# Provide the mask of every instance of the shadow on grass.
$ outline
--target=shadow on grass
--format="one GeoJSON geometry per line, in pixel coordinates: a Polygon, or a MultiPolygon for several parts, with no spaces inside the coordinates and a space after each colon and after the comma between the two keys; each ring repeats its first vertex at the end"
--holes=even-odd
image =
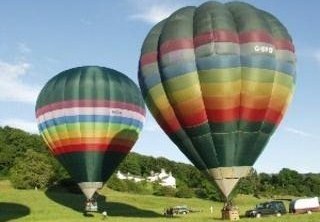
{"type": "Polygon", "coordinates": [[[26,216],[30,214],[30,209],[24,205],[12,203],[8,203],[0,202],[0,221],[3,222],[8,221],[26,216]]]}
{"type": "MultiPolygon", "coordinates": [[[[119,202],[112,202],[106,201],[106,197],[98,194],[96,197],[100,213],[107,210],[108,216],[136,217],[147,218],[163,217],[164,216],[153,211],[148,210],[140,209],[134,206],[119,202]]],[[[84,195],[79,193],[72,193],[58,186],[54,186],[50,188],[45,192],[47,197],[55,202],[65,206],[79,212],[83,213],[84,209],[85,199],[84,195]]],[[[90,216],[90,214],[86,215],[83,216],[90,216]]]]}
{"type": "MultiPolygon", "coordinates": [[[[227,219],[222,219],[222,215],[221,217],[212,217],[213,219],[219,221],[219,220],[222,221],[227,221],[227,219]]],[[[247,219],[251,217],[247,217],[244,215],[239,215],[239,218],[242,219],[247,219]]]]}

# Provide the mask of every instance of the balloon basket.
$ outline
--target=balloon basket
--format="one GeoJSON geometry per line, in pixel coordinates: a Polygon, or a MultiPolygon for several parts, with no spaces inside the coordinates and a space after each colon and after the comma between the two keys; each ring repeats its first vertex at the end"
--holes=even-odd
{"type": "Polygon", "coordinates": [[[222,216],[222,220],[236,221],[240,219],[239,215],[239,211],[238,207],[230,205],[226,205],[221,211],[222,216]]]}
{"type": "Polygon", "coordinates": [[[98,210],[98,206],[97,201],[93,199],[90,199],[86,201],[85,204],[85,212],[97,212],[98,210]]]}

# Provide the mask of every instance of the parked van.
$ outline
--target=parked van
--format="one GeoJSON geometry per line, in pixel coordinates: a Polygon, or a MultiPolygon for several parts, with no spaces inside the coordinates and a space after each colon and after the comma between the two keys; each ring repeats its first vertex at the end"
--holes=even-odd
{"type": "Polygon", "coordinates": [[[310,213],[316,211],[320,211],[319,199],[318,197],[315,197],[311,198],[303,198],[294,200],[290,202],[289,207],[289,212],[292,213],[310,213]]]}
{"type": "Polygon", "coordinates": [[[262,216],[273,215],[280,216],[287,213],[284,203],[281,201],[268,201],[270,202],[266,202],[258,204],[255,209],[250,210],[246,211],[245,216],[250,217],[256,217],[258,218],[262,216]]]}

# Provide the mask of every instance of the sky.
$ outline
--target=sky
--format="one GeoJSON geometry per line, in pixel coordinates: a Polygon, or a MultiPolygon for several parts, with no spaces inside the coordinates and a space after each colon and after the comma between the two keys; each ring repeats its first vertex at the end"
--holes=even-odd
{"type": "MultiPolygon", "coordinates": [[[[32,133],[38,133],[34,111],[35,102],[40,90],[50,78],[64,70],[75,67],[87,65],[97,65],[112,68],[124,73],[137,83],[137,69],[142,43],[148,32],[157,22],[165,18],[180,7],[191,5],[197,6],[204,2],[195,0],[120,0],[116,1],[102,0],[57,0],[53,1],[33,0],[0,0],[1,4],[0,11],[0,126],[7,125],[25,130],[32,133]]],[[[287,27],[293,39],[296,48],[297,60],[297,84],[293,101],[284,119],[254,166],[260,172],[275,173],[285,167],[302,172],[320,172],[320,105],[320,38],[319,15],[320,1],[316,0],[303,1],[299,0],[249,0],[245,1],[259,8],[272,13],[287,27]]],[[[148,155],[165,157],[172,160],[189,163],[185,157],[163,132],[148,111],[145,125],[138,141],[132,151],[148,155]]]]}

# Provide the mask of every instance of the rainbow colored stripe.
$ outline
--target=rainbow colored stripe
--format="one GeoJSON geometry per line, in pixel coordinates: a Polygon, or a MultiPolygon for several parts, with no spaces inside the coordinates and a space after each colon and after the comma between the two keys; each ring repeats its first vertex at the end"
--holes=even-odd
{"type": "Polygon", "coordinates": [[[36,114],[40,133],[44,136],[46,142],[55,155],[71,152],[88,151],[114,151],[128,153],[135,142],[143,124],[145,112],[141,107],[133,104],[114,101],[96,100],[72,100],[68,101],[59,102],[47,105],[37,110],[36,114]],[[124,130],[130,130],[131,132],[118,137],[115,135],[124,130]]]}

